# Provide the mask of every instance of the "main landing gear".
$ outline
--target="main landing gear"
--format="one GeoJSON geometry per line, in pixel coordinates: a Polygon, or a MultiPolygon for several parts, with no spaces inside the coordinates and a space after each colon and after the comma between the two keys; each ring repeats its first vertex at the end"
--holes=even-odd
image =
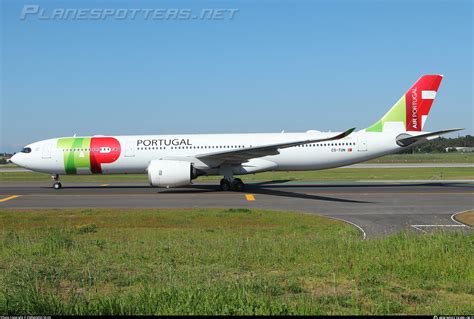
{"type": "Polygon", "coordinates": [[[59,174],[56,174],[51,176],[54,182],[53,184],[53,188],[57,190],[59,190],[62,186],[62,185],[59,180],[59,174]]]}
{"type": "Polygon", "coordinates": [[[230,179],[228,178],[222,178],[220,182],[220,189],[223,191],[227,191],[232,190],[237,191],[241,191],[244,189],[245,185],[242,181],[242,180],[238,178],[234,178],[230,179]]]}

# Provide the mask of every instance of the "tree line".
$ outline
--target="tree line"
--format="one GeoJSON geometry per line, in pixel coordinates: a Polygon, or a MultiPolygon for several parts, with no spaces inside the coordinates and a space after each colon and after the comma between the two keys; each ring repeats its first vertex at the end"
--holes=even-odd
{"type": "Polygon", "coordinates": [[[463,147],[474,147],[474,136],[466,135],[467,136],[462,136],[454,138],[447,138],[441,137],[425,143],[408,148],[400,153],[433,153],[446,152],[446,148],[463,147]]]}

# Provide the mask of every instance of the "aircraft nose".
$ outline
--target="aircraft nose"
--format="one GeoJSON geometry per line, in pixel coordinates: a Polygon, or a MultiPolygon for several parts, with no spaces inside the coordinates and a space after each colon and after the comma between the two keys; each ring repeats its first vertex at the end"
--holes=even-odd
{"type": "Polygon", "coordinates": [[[11,162],[17,165],[18,165],[16,160],[18,159],[18,154],[14,154],[10,159],[11,162]]]}
{"type": "Polygon", "coordinates": [[[16,154],[14,154],[10,159],[11,162],[18,166],[20,166],[24,167],[24,159],[22,159],[22,154],[18,153],[16,154]]]}

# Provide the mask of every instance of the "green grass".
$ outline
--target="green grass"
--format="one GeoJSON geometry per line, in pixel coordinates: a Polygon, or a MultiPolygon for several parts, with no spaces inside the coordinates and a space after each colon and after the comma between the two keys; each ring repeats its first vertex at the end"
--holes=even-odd
{"type": "Polygon", "coordinates": [[[440,233],[425,235],[404,233],[382,239],[362,241],[360,233],[352,226],[320,217],[302,214],[241,209],[151,210],[126,210],[74,209],[76,210],[0,211],[0,313],[5,315],[24,314],[36,315],[55,314],[357,314],[437,314],[441,313],[470,314],[474,303],[474,267],[472,259],[474,252],[474,235],[440,233]]]}
{"type": "Polygon", "coordinates": [[[342,181],[375,180],[439,180],[462,179],[474,179],[474,170],[471,168],[362,168],[338,168],[318,171],[268,172],[251,175],[243,176],[243,180],[283,180],[288,179],[298,181],[342,181]]]}
{"type": "MultiPolygon", "coordinates": [[[[413,179],[436,180],[465,179],[474,179],[474,173],[472,168],[392,168],[368,168],[366,169],[335,169],[316,171],[288,172],[268,172],[244,176],[243,179],[247,181],[276,180],[288,179],[298,181],[329,181],[386,180],[408,180],[413,179]]],[[[429,154],[398,154],[385,156],[368,162],[373,164],[396,163],[474,163],[474,153],[433,153],[429,154]]],[[[130,174],[128,175],[104,175],[61,176],[61,179],[66,182],[96,182],[100,183],[117,182],[147,182],[147,175],[130,174]]],[[[45,174],[29,172],[0,172],[0,181],[5,182],[30,181],[50,181],[49,175],[45,174]]],[[[215,181],[222,177],[201,177],[196,181],[215,181]]],[[[0,165],[0,168],[15,168],[13,164],[0,165]]]]}
{"type": "Polygon", "coordinates": [[[0,164],[0,168],[18,168],[18,166],[12,163],[7,163],[9,164],[0,164]]]}
{"type": "MultiPolygon", "coordinates": [[[[397,163],[474,163],[474,153],[462,153],[453,152],[451,153],[428,153],[406,154],[397,154],[384,156],[367,162],[366,163],[378,164],[397,163]]],[[[0,168],[15,168],[19,167],[12,163],[0,165],[0,168]]]]}
{"type": "MultiPolygon", "coordinates": [[[[474,179],[474,170],[471,168],[440,168],[365,168],[361,169],[357,168],[334,169],[315,171],[268,172],[242,176],[243,181],[287,180],[304,181],[347,181],[370,180],[439,180],[466,179],[474,179]]],[[[131,175],[87,175],[61,176],[61,180],[65,182],[95,182],[99,183],[118,182],[147,182],[147,175],[129,174],[131,175]]],[[[30,172],[0,172],[0,181],[5,182],[36,181],[43,181],[47,182],[51,180],[50,176],[46,174],[30,172]]],[[[220,179],[220,176],[213,176],[209,177],[200,177],[195,181],[216,181],[220,179]]]]}
{"type": "Polygon", "coordinates": [[[397,154],[384,156],[373,160],[368,161],[367,163],[379,164],[386,163],[474,163],[474,153],[461,153],[453,152],[451,153],[426,153],[404,154],[397,154]]]}
{"type": "MultiPolygon", "coordinates": [[[[147,181],[147,175],[143,174],[122,174],[118,175],[61,175],[60,178],[62,182],[96,182],[101,183],[126,181],[135,182],[143,182],[147,181]]],[[[33,172],[0,172],[0,181],[4,182],[41,181],[47,182],[51,181],[50,175],[41,173],[33,172]]]]}

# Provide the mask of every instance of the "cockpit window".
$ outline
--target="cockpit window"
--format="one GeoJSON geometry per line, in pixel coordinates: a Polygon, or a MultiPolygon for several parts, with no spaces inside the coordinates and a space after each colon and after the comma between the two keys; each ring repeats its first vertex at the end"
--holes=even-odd
{"type": "Polygon", "coordinates": [[[26,147],[22,149],[21,152],[24,153],[30,153],[31,152],[31,148],[30,147],[26,147]]]}

